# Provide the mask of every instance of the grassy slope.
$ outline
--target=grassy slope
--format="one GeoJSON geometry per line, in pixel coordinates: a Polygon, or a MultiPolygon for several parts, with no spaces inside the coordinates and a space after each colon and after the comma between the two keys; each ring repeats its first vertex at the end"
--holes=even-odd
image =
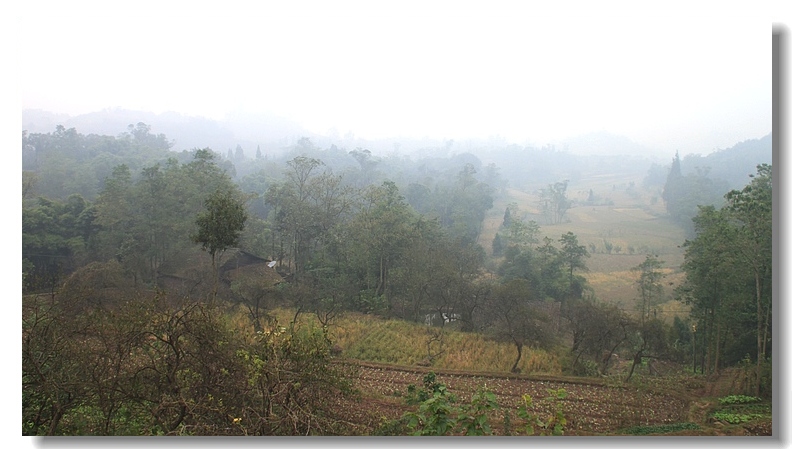
{"type": "MultiPolygon", "coordinates": [[[[460,332],[453,323],[441,328],[398,320],[391,320],[359,313],[348,313],[335,320],[330,327],[330,340],[343,351],[344,357],[366,361],[399,365],[415,365],[424,361],[431,352],[437,354],[431,366],[435,368],[470,371],[509,372],[517,354],[514,344],[491,341],[485,335],[460,332]]],[[[545,351],[524,348],[520,367],[523,373],[561,375],[561,363],[557,357],[545,351]]],[[[294,318],[292,310],[279,309],[273,312],[282,326],[294,318]]],[[[302,314],[298,324],[304,327],[319,326],[312,315],[302,314]]]]}

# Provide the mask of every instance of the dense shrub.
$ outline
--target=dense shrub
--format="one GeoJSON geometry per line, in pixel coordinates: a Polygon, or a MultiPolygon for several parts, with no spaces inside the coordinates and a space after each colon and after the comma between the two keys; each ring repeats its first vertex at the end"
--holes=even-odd
{"type": "Polygon", "coordinates": [[[28,296],[23,300],[23,382],[22,431],[24,435],[253,435],[334,434],[345,433],[334,418],[334,403],[340,397],[352,394],[349,368],[330,363],[330,343],[320,330],[274,327],[254,335],[247,324],[244,330],[234,327],[220,306],[190,299],[151,294],[147,296],[129,291],[124,302],[117,299],[109,306],[87,305],[75,313],[74,301],[63,296],[28,296]]]}

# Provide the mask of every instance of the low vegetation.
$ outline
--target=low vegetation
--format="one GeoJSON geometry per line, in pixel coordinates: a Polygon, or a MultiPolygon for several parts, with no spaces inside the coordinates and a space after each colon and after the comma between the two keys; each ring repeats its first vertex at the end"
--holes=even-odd
{"type": "Polygon", "coordinates": [[[510,412],[501,410],[496,394],[482,386],[470,396],[469,402],[460,401],[454,394],[450,393],[446,385],[438,381],[434,372],[429,372],[423,379],[423,387],[419,388],[412,384],[408,386],[405,401],[408,405],[417,406],[417,411],[406,412],[401,418],[383,424],[374,434],[383,435],[445,436],[454,435],[472,436],[511,435],[534,436],[563,436],[566,422],[562,400],[566,398],[566,390],[548,390],[548,396],[542,401],[550,405],[549,412],[535,410],[533,398],[528,393],[522,396],[523,404],[516,410],[516,416],[513,420],[510,412]]]}
{"type": "Polygon", "coordinates": [[[635,426],[624,430],[622,434],[629,435],[658,435],[674,433],[689,430],[700,430],[701,428],[698,424],[687,422],[683,423],[679,423],[663,425],[643,426],[635,426]]]}
{"type": "Polygon", "coordinates": [[[768,419],[771,415],[771,404],[763,401],[758,397],[743,395],[730,395],[718,399],[719,406],[710,414],[711,419],[718,422],[733,424],[739,424],[757,420],[768,419]]]}

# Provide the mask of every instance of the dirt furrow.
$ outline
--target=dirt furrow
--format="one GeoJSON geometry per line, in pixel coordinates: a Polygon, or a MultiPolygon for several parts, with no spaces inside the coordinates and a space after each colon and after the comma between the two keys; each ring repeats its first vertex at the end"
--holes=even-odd
{"type": "MultiPolygon", "coordinates": [[[[594,434],[610,432],[630,426],[667,424],[686,421],[688,402],[683,399],[639,389],[605,385],[593,381],[589,384],[579,381],[546,380],[527,376],[515,376],[466,372],[443,372],[439,369],[436,374],[438,382],[445,384],[450,392],[463,402],[468,401],[473,393],[484,386],[495,394],[502,408],[511,410],[513,416],[516,409],[523,404],[523,395],[528,394],[533,398],[535,412],[549,414],[551,405],[542,399],[549,397],[548,390],[566,389],[567,397],[561,401],[568,421],[567,434],[594,434]]],[[[360,364],[356,386],[366,397],[381,396],[389,400],[375,404],[380,416],[388,414],[382,412],[389,404],[398,404],[401,396],[405,395],[410,384],[421,387],[427,369],[360,364]]]]}

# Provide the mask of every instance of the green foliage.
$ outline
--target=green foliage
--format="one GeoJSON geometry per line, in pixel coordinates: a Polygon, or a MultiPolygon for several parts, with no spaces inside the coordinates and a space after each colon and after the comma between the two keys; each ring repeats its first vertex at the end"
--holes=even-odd
{"type": "Polygon", "coordinates": [[[496,233],[492,243],[492,251],[493,257],[499,257],[503,255],[504,247],[503,239],[501,238],[500,233],[496,233]]]}
{"type": "Polygon", "coordinates": [[[34,204],[23,205],[22,214],[22,252],[24,275],[23,291],[32,291],[52,288],[61,280],[61,276],[76,268],[81,260],[86,258],[89,246],[97,231],[94,221],[96,211],[81,195],[73,194],[64,201],[47,199],[40,196],[34,204]]]}
{"type": "Polygon", "coordinates": [[[185,268],[184,253],[189,251],[192,243],[190,238],[195,232],[195,217],[206,212],[206,200],[217,191],[229,192],[236,190],[229,176],[214,163],[214,155],[210,149],[201,149],[184,155],[193,159],[185,164],[173,157],[164,162],[143,167],[138,175],[128,166],[123,164],[115,167],[94,204],[95,211],[92,223],[97,229],[92,249],[92,257],[98,260],[117,259],[137,279],[149,284],[155,284],[161,271],[171,274],[185,268]]]}
{"type": "MultiPolygon", "coordinates": [[[[540,229],[538,223],[533,220],[526,222],[517,216],[510,216],[507,227],[505,218],[503,227],[506,231],[506,239],[509,246],[515,246],[519,249],[523,250],[527,248],[533,248],[539,241],[539,233],[540,229]]],[[[517,211],[516,206],[513,206],[517,211]]]]}
{"type": "Polygon", "coordinates": [[[594,361],[589,359],[580,360],[579,362],[572,367],[572,372],[575,376],[592,377],[596,377],[601,374],[599,365],[594,361]]]}
{"type": "Polygon", "coordinates": [[[647,425],[634,426],[623,430],[623,434],[640,436],[643,435],[651,435],[673,433],[689,430],[700,430],[701,428],[698,424],[687,422],[680,423],[645,426],[647,425]]]}
{"type": "Polygon", "coordinates": [[[572,201],[568,199],[566,192],[569,181],[565,181],[552,183],[546,188],[541,190],[540,195],[540,207],[545,218],[549,224],[558,224],[565,220],[567,212],[572,205],[572,201]]]}
{"type": "Polygon", "coordinates": [[[301,329],[280,327],[276,323],[271,330],[259,333],[257,343],[236,351],[237,356],[244,366],[250,395],[236,416],[240,419],[236,424],[245,435],[331,434],[338,431],[333,416],[333,399],[335,395],[350,395],[354,393],[350,380],[354,373],[348,372],[349,367],[330,365],[330,344],[321,330],[313,328],[301,329]]]}
{"type": "Polygon", "coordinates": [[[237,245],[247,217],[247,213],[241,200],[235,197],[234,191],[228,191],[216,190],[205,201],[205,211],[199,214],[196,219],[197,231],[192,237],[193,241],[201,244],[203,249],[211,254],[213,259],[216,253],[224,251],[228,248],[237,245]]]}
{"type": "Polygon", "coordinates": [[[709,414],[711,419],[725,423],[732,424],[739,424],[755,420],[769,418],[772,414],[771,404],[755,396],[743,395],[729,395],[718,399],[719,406],[709,414]]]}
{"type": "Polygon", "coordinates": [[[458,426],[460,427],[463,435],[472,436],[477,436],[492,435],[493,431],[491,426],[490,419],[494,411],[500,409],[497,399],[495,394],[484,386],[476,391],[472,396],[470,404],[463,407],[457,419],[458,426]]]}
{"type": "Polygon", "coordinates": [[[284,172],[285,181],[271,183],[264,194],[265,205],[269,210],[270,229],[272,230],[271,249],[274,257],[287,261],[294,274],[295,282],[301,283],[307,267],[313,263],[322,262],[325,257],[345,257],[346,245],[343,239],[346,230],[340,226],[352,208],[349,188],[343,185],[340,176],[336,176],[328,169],[321,173],[316,171],[325,164],[317,159],[304,156],[299,156],[287,162],[288,167],[284,172]]]}
{"type": "MultiPolygon", "coordinates": [[[[559,301],[561,315],[568,316],[571,312],[568,304],[583,297],[588,288],[586,279],[576,273],[587,270],[585,258],[590,256],[584,245],[578,244],[577,236],[572,231],[561,235],[561,248],[556,247],[550,237],[545,237],[543,245],[536,248],[513,245],[506,252],[506,256],[499,268],[501,283],[492,289],[484,319],[492,335],[497,339],[513,342],[517,349],[517,358],[514,364],[515,370],[520,360],[523,346],[546,347],[553,343],[556,333],[550,317],[558,313],[552,310],[551,301],[559,301]]],[[[512,227],[519,223],[513,221],[512,227]]]]}
{"type": "MultiPolygon", "coordinates": [[[[399,431],[416,436],[431,436],[452,435],[483,436],[496,434],[491,424],[501,409],[495,394],[484,386],[480,387],[471,397],[470,402],[458,404],[458,399],[448,391],[444,384],[437,382],[435,374],[430,372],[423,379],[423,387],[419,389],[414,385],[410,385],[405,399],[406,403],[418,407],[416,411],[407,412],[399,420],[383,424],[376,433],[395,435],[399,431]]],[[[564,389],[550,390],[547,398],[542,401],[542,407],[551,409],[549,413],[537,412],[530,395],[523,395],[524,404],[518,409],[517,414],[521,421],[515,424],[507,411],[503,413],[503,435],[512,435],[516,425],[520,434],[531,435],[563,435],[566,422],[562,401],[566,398],[567,393],[564,389]]]]}
{"type": "Polygon", "coordinates": [[[768,398],[772,396],[773,386],[772,378],[773,374],[772,359],[769,358],[762,363],[758,373],[756,363],[748,353],[743,358],[737,365],[738,370],[737,379],[738,385],[742,388],[742,392],[746,394],[752,394],[756,397],[768,398]],[[759,395],[755,396],[758,391],[759,395]]]}
{"type": "Polygon", "coordinates": [[[536,412],[532,396],[526,394],[522,396],[523,404],[518,408],[517,415],[524,420],[523,429],[526,435],[557,436],[563,435],[567,422],[562,401],[567,398],[567,393],[565,389],[548,389],[548,396],[543,400],[551,410],[547,413],[536,412]]]}
{"type": "Polygon", "coordinates": [[[709,178],[705,172],[694,173],[683,175],[678,153],[674,157],[664,188],[662,196],[665,201],[667,211],[671,218],[681,225],[687,230],[688,234],[692,234],[693,229],[691,219],[696,216],[698,206],[711,206],[720,207],[723,203],[723,196],[728,189],[728,185],[725,181],[709,178]]]}
{"type": "Polygon", "coordinates": [[[685,260],[682,267],[686,275],[684,283],[676,291],[678,297],[692,306],[691,316],[698,321],[699,335],[707,341],[706,358],[710,363],[704,367],[707,373],[719,368],[711,365],[717,360],[726,364],[739,363],[745,353],[749,351],[756,362],[752,383],[754,387],[753,396],[759,396],[762,388],[762,366],[767,360],[772,311],[772,167],[760,164],[750,184],[739,191],[733,190],[726,195],[727,205],[720,210],[710,207],[701,207],[694,221],[696,238],[685,242],[685,260]],[[751,349],[751,336],[754,341],[751,349]]]}
{"type": "Polygon", "coordinates": [[[408,385],[405,401],[408,405],[416,405],[426,401],[436,394],[445,395],[448,393],[445,385],[437,381],[435,372],[428,372],[423,379],[423,388],[418,388],[413,384],[408,385]]]}
{"type": "Polygon", "coordinates": [[[573,232],[567,232],[561,236],[560,240],[561,244],[561,249],[559,255],[564,264],[568,269],[571,277],[575,270],[585,271],[587,270],[584,258],[589,257],[589,255],[584,245],[579,245],[577,237],[573,232]]]}
{"type": "Polygon", "coordinates": [[[452,434],[457,424],[457,419],[454,414],[459,410],[453,405],[454,397],[446,394],[444,390],[434,394],[420,404],[417,412],[407,412],[403,418],[406,422],[406,426],[410,430],[410,434],[414,436],[440,436],[452,434]]]}
{"type": "Polygon", "coordinates": [[[761,401],[761,398],[756,397],[752,396],[742,395],[730,395],[718,399],[719,404],[723,405],[746,404],[751,403],[755,403],[761,401]]]}
{"type": "Polygon", "coordinates": [[[424,379],[424,387],[418,391],[413,384],[409,386],[406,402],[411,405],[418,405],[418,412],[407,412],[402,419],[412,435],[421,436],[435,436],[457,434],[473,436],[492,435],[493,432],[490,421],[492,413],[499,408],[496,397],[493,393],[485,388],[481,388],[474,393],[469,404],[455,405],[457,401],[456,397],[448,392],[445,385],[437,382],[434,373],[428,373],[424,379]]]}
{"type": "Polygon", "coordinates": [[[477,168],[481,163],[476,159],[474,162],[465,162],[458,172],[437,184],[435,190],[430,194],[428,199],[432,205],[431,209],[424,209],[429,216],[436,216],[443,229],[453,238],[466,243],[476,242],[481,232],[481,227],[487,211],[493,207],[493,188],[477,178],[477,168]]]}
{"type": "Polygon", "coordinates": [[[536,248],[526,247],[510,246],[505,253],[505,259],[498,270],[504,284],[516,278],[528,281],[534,297],[538,299],[564,301],[576,298],[581,298],[588,288],[586,279],[575,273],[589,271],[584,260],[590,256],[585,246],[578,244],[577,236],[573,233],[567,232],[561,236],[561,248],[556,247],[552,238],[545,237],[544,244],[536,248]]]}
{"type": "Polygon", "coordinates": [[[91,134],[85,135],[79,133],[73,128],[67,129],[61,125],[57,126],[55,132],[45,134],[39,133],[23,134],[23,169],[37,174],[37,181],[33,189],[35,194],[55,199],[63,199],[74,193],[80,194],[88,200],[93,201],[100,190],[105,178],[110,177],[114,167],[123,163],[135,170],[168,158],[171,144],[163,134],[154,135],[150,132],[151,128],[143,123],[138,123],[136,127],[130,125],[129,132],[117,137],[91,134]]]}
{"type": "Polygon", "coordinates": [[[723,411],[716,411],[711,416],[713,419],[731,424],[738,424],[747,422],[756,419],[764,417],[764,415],[760,414],[752,414],[738,413],[723,411]]]}
{"type": "Polygon", "coordinates": [[[414,412],[408,412],[400,419],[410,434],[416,436],[437,436],[450,434],[457,425],[456,415],[460,412],[454,404],[457,400],[455,396],[449,393],[445,385],[437,382],[435,373],[431,372],[424,376],[422,388],[417,388],[413,383],[408,386],[405,402],[409,405],[418,405],[418,410],[414,412]]]}
{"type": "Polygon", "coordinates": [[[661,300],[663,292],[663,288],[662,281],[665,275],[661,270],[664,261],[658,259],[657,255],[647,255],[644,261],[640,264],[631,270],[639,275],[636,283],[639,293],[638,302],[641,319],[641,321],[648,319],[650,313],[651,307],[656,306],[661,300]]]}

